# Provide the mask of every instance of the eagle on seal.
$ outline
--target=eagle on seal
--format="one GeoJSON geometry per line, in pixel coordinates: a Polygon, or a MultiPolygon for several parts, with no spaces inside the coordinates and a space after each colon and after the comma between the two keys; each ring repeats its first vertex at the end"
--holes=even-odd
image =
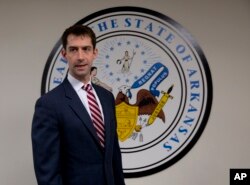
{"type": "MultiPolygon", "coordinates": [[[[148,90],[144,89],[139,90],[137,94],[136,102],[134,104],[130,104],[129,101],[132,95],[130,91],[130,87],[125,85],[122,86],[118,88],[119,91],[116,97],[115,101],[115,105],[118,105],[123,102],[131,106],[138,106],[139,112],[138,110],[138,115],[151,115],[154,111],[159,102],[158,101],[148,90]]],[[[161,110],[157,116],[159,118],[165,123],[165,115],[163,111],[161,110]]]]}

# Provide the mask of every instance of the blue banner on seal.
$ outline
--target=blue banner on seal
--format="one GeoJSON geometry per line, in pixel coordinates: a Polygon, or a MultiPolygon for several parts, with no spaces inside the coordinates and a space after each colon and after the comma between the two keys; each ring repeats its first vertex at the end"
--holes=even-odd
{"type": "Polygon", "coordinates": [[[144,75],[136,81],[133,84],[131,88],[132,89],[138,88],[139,87],[143,85],[149,81],[156,73],[159,69],[163,68],[162,70],[151,83],[149,88],[152,95],[157,96],[157,98],[160,94],[160,92],[161,91],[157,90],[158,85],[168,76],[169,72],[168,68],[161,63],[159,62],[157,63],[156,63],[147,71],[145,75],[144,75]]]}

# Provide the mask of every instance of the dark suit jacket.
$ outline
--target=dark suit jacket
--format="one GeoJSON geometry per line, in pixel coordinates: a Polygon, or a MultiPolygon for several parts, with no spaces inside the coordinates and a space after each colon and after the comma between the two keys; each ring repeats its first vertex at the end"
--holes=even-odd
{"type": "Polygon", "coordinates": [[[105,150],[100,145],[90,117],[77,94],[69,82],[66,77],[63,83],[37,100],[35,107],[35,111],[32,124],[32,139],[34,166],[37,180],[39,185],[124,185],[124,180],[123,176],[120,150],[116,132],[116,123],[114,97],[110,92],[99,86],[93,85],[102,105],[105,121],[105,150]]]}

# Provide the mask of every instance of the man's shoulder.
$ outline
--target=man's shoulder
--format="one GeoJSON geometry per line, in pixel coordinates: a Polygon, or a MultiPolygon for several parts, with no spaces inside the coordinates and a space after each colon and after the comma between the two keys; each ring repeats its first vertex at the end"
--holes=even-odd
{"type": "Polygon", "coordinates": [[[63,83],[59,84],[58,86],[42,95],[38,100],[43,101],[56,101],[56,100],[61,98],[64,94],[64,90],[63,83]]]}
{"type": "Polygon", "coordinates": [[[114,95],[112,93],[103,87],[99,85],[95,84],[93,84],[93,88],[94,87],[96,91],[98,91],[104,95],[110,96],[114,95]]]}

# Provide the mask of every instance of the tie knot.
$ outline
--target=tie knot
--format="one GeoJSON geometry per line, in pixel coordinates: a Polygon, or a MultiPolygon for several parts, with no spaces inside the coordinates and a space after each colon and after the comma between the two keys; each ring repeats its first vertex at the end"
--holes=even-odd
{"type": "Polygon", "coordinates": [[[85,85],[84,84],[83,89],[88,92],[92,90],[92,86],[89,84],[85,85]]]}

